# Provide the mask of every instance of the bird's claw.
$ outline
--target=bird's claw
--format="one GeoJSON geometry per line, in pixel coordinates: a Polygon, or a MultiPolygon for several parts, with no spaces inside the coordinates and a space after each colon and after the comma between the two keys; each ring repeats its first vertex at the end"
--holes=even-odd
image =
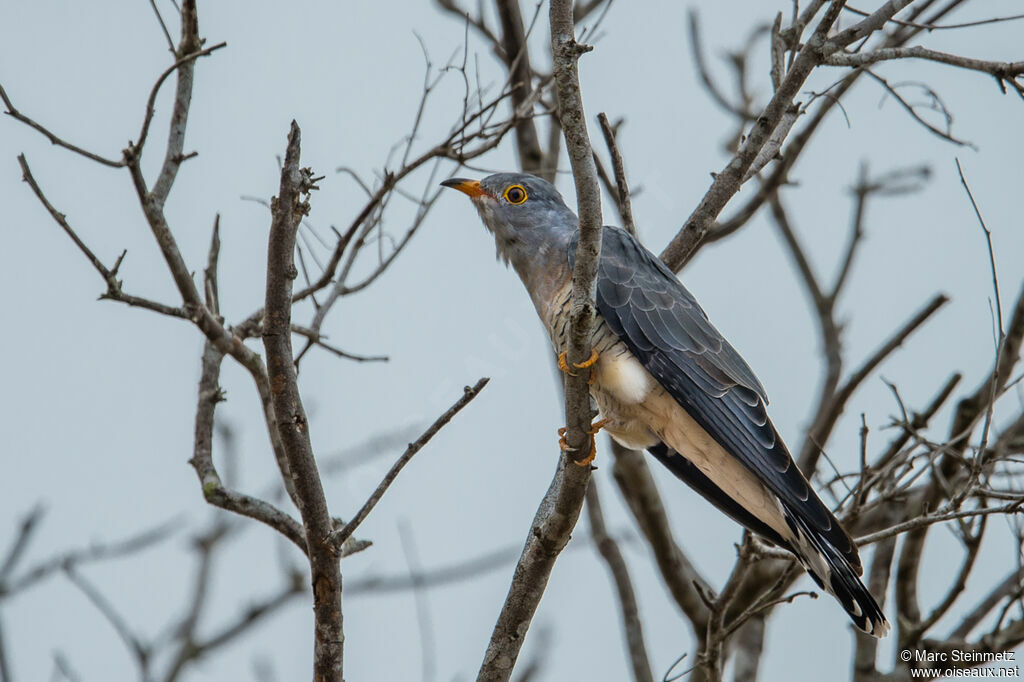
{"type": "MultiPolygon", "coordinates": [[[[580,460],[573,459],[573,462],[579,466],[589,466],[594,460],[596,456],[596,448],[595,435],[611,420],[607,419],[602,419],[593,423],[588,433],[590,437],[590,444],[589,453],[584,459],[580,460]]],[[[568,445],[566,438],[567,427],[561,427],[558,429],[559,439],[559,446],[562,451],[568,453],[574,452],[576,449],[568,445]]]]}
{"type": "Polygon", "coordinates": [[[567,363],[567,351],[562,351],[558,356],[557,363],[560,370],[564,373],[571,376],[576,376],[571,371],[567,363]]]}
{"type": "Polygon", "coordinates": [[[582,363],[573,363],[574,367],[581,369],[583,369],[591,367],[595,364],[599,357],[599,353],[596,349],[592,349],[590,357],[582,363]]]}
{"type": "MultiPolygon", "coordinates": [[[[573,367],[580,369],[592,368],[599,358],[599,354],[596,349],[592,349],[590,357],[586,360],[580,363],[572,363],[573,367]]],[[[558,357],[557,363],[560,370],[570,376],[578,376],[572,372],[567,361],[567,351],[562,351],[558,357]]],[[[593,383],[594,377],[592,371],[588,380],[588,384],[593,383]]]]}

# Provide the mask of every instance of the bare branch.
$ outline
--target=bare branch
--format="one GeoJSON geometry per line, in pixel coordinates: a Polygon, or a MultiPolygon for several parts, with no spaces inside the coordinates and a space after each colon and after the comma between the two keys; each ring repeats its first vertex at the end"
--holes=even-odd
{"type": "Polygon", "coordinates": [[[468,26],[472,26],[485,38],[489,41],[498,55],[504,60],[504,53],[501,42],[487,24],[482,14],[474,16],[460,6],[456,4],[455,0],[436,0],[439,7],[447,12],[455,15],[466,21],[468,26]]]}
{"type": "Polygon", "coordinates": [[[818,414],[805,442],[798,461],[801,470],[809,473],[815,470],[819,456],[846,404],[860,385],[882,361],[898,348],[922,325],[950,299],[943,294],[938,294],[925,306],[899,329],[852,373],[818,414]]]}
{"type": "MultiPolygon", "coordinates": [[[[565,137],[576,186],[579,221],[579,239],[576,247],[572,283],[569,341],[566,362],[579,366],[590,357],[590,339],[595,313],[594,301],[598,261],[601,248],[602,219],[600,190],[586,123],[579,83],[577,61],[590,47],[577,44],[573,35],[572,2],[557,1],[551,5],[552,45],[556,86],[559,103],[559,116],[565,137]]],[[[565,379],[567,429],[565,439],[576,462],[581,463],[589,456],[590,424],[593,414],[587,378],[582,374],[567,375],[565,379]]]]}
{"type": "Polygon", "coordinates": [[[94,543],[84,548],[70,550],[41,561],[22,572],[20,576],[14,578],[7,576],[0,585],[0,601],[26,589],[68,567],[78,567],[92,563],[133,555],[167,538],[176,531],[181,521],[172,519],[121,540],[108,543],[94,543]]]}
{"type": "MultiPolygon", "coordinates": [[[[893,19],[889,19],[890,23],[901,26],[919,29],[930,32],[940,30],[953,30],[974,27],[996,23],[1009,22],[1024,19],[1024,14],[1001,17],[995,17],[987,19],[960,23],[939,25],[932,23],[922,23],[893,19]]],[[[852,7],[848,6],[843,8],[849,12],[864,17],[870,16],[868,13],[852,7]]]]}
{"type": "MultiPolygon", "coordinates": [[[[831,55],[881,28],[887,20],[909,4],[912,0],[890,0],[868,17],[847,29],[829,37],[829,32],[844,4],[843,0],[832,0],[812,36],[803,44],[770,102],[757,116],[740,149],[721,172],[715,174],[712,186],[661,255],[662,260],[677,273],[695,253],[703,239],[713,231],[715,219],[739,189],[748,170],[780,124],[813,69],[831,55]]],[[[777,187],[804,144],[820,122],[819,117],[805,128],[794,154],[783,154],[783,160],[767,184],[777,187]]],[[[816,2],[807,7],[801,18],[809,22],[823,3],[816,2]]],[[[822,113],[839,101],[837,94],[826,102],[822,113]]],[[[912,33],[891,38],[896,44],[912,37],[912,33]]],[[[767,196],[759,196],[752,200],[751,206],[759,206],[767,196]]],[[[841,89],[844,93],[854,80],[843,80],[841,89]]],[[[752,214],[749,207],[740,213],[748,217],[752,214]]],[[[802,24],[795,27],[802,32],[802,24]]]]}
{"type": "Polygon", "coordinates": [[[6,108],[6,114],[40,132],[53,144],[64,148],[105,166],[116,168],[125,166],[124,160],[113,160],[97,155],[62,139],[45,127],[26,116],[16,109],[0,83],[0,97],[6,108]]]}
{"type": "Polygon", "coordinates": [[[615,458],[613,476],[652,552],[666,586],[683,613],[691,623],[698,637],[704,637],[709,610],[698,592],[710,593],[711,588],[676,542],[663,504],[643,453],[626,449],[611,440],[611,448],[615,458]]]}
{"type": "Polygon", "coordinates": [[[705,59],[699,16],[696,10],[691,9],[687,15],[687,26],[694,65],[705,89],[718,106],[735,117],[743,121],[748,121],[752,119],[752,114],[741,106],[734,105],[719,88],[717,80],[712,76],[705,59]]]}
{"type": "MultiPolygon", "coordinates": [[[[352,221],[346,231],[340,234],[333,251],[319,279],[293,294],[293,302],[303,300],[330,285],[347,250],[362,229],[371,228],[374,217],[399,183],[424,164],[439,158],[447,158],[463,163],[480,156],[497,147],[506,134],[513,130],[520,117],[529,116],[548,84],[542,82],[532,93],[530,97],[519,106],[511,117],[487,130],[475,133],[473,137],[483,140],[476,146],[468,149],[464,136],[471,126],[489,116],[502,101],[509,97],[507,90],[481,106],[478,111],[460,121],[444,140],[421,154],[396,171],[384,173],[380,185],[352,221]]],[[[254,334],[263,316],[263,310],[257,310],[241,323],[235,326],[233,331],[241,337],[246,338],[254,334]]]]}
{"type": "MultiPolygon", "coordinates": [[[[739,191],[742,179],[762,148],[768,141],[812,70],[828,52],[826,46],[836,41],[825,42],[828,32],[842,8],[843,0],[833,0],[814,33],[801,50],[772,99],[760,114],[740,149],[725,168],[715,176],[714,182],[700,203],[661,255],[661,259],[676,272],[685,264],[729,200],[739,191]]],[[[833,51],[849,43],[834,46],[833,51]]],[[[910,0],[902,0],[904,5],[910,0]]]]}
{"type": "Polygon", "coordinates": [[[920,516],[898,524],[884,530],[859,537],[855,539],[857,546],[863,546],[905,533],[911,530],[927,527],[942,522],[957,519],[975,518],[996,514],[1004,515],[1021,513],[1024,506],[1024,497],[1003,505],[993,507],[963,510],[948,510],[920,516]]]}
{"type": "MultiPolygon", "coordinates": [[[[980,516],[977,530],[972,533],[968,530],[963,531],[964,555],[961,567],[943,599],[935,606],[931,613],[914,627],[921,633],[926,632],[942,618],[950,609],[965,589],[967,581],[974,567],[981,545],[982,538],[988,516],[980,516]]],[[[911,639],[917,635],[910,635],[911,639]]]]}
{"type": "Polygon", "coordinates": [[[760,614],[749,619],[739,628],[733,641],[734,654],[734,671],[733,675],[735,682],[756,682],[758,677],[758,670],[761,657],[763,653],[765,632],[765,618],[760,614]]]}
{"type": "Polygon", "coordinates": [[[896,59],[919,59],[931,61],[989,74],[996,78],[1001,87],[1008,83],[1020,93],[1024,95],[1024,86],[1017,79],[1024,74],[1024,61],[1016,62],[1000,62],[976,59],[929,49],[919,45],[913,46],[884,48],[858,53],[835,53],[826,58],[824,64],[832,66],[853,67],[861,67],[896,59]]]}
{"type": "Polygon", "coordinates": [[[23,556],[39,523],[45,513],[45,509],[42,504],[38,504],[22,517],[17,533],[0,567],[0,592],[6,592],[5,585],[11,574],[23,556]]]}
{"type": "MultiPolygon", "coordinates": [[[[996,319],[995,342],[995,355],[997,362],[1002,353],[1002,348],[1006,341],[1001,298],[994,252],[992,243],[991,232],[987,227],[964,175],[959,159],[955,160],[960,181],[968,197],[985,239],[991,276],[996,319]]],[[[977,457],[972,461],[970,479],[959,494],[952,500],[955,506],[963,499],[967,491],[980,475],[985,458],[1000,377],[994,373],[991,383],[991,392],[987,399],[987,403],[977,457]]],[[[998,361],[994,370],[998,373],[998,361]]]]}
{"type": "MultiPolygon", "coordinates": [[[[155,114],[155,101],[161,87],[168,77],[186,65],[192,66],[194,61],[226,46],[227,42],[222,42],[207,48],[199,49],[181,56],[158,77],[151,90],[147,103],[137,142],[129,145],[128,156],[133,157],[140,155],[147,140],[150,125],[155,114]]],[[[183,97],[182,90],[181,76],[179,74],[179,86],[177,98],[183,97]]],[[[180,120],[181,144],[183,143],[184,120],[180,120]]],[[[189,92],[184,95],[187,101],[191,99],[191,83],[188,82],[189,92]]],[[[126,165],[130,162],[130,158],[122,161],[120,165],[126,165]]],[[[187,103],[186,110],[181,114],[187,118],[187,103]]],[[[179,114],[176,100],[175,114],[179,114]]],[[[188,74],[189,82],[193,76],[188,74]]],[[[177,153],[181,155],[180,146],[177,153]]],[[[178,159],[178,163],[184,159],[178,159]]]]}
{"type": "Polygon", "coordinates": [[[725,658],[724,645],[730,631],[741,626],[747,619],[733,621],[727,628],[725,621],[726,616],[736,596],[750,569],[753,541],[750,531],[744,530],[742,544],[737,547],[737,560],[720,593],[715,597],[707,596],[710,600],[710,611],[707,627],[707,632],[698,659],[700,666],[704,669],[707,679],[711,682],[721,682],[725,658]]]}
{"type": "Polygon", "coordinates": [[[460,560],[439,568],[426,570],[417,575],[371,576],[346,580],[346,593],[349,597],[360,595],[401,592],[410,590],[417,586],[427,588],[458,583],[505,567],[515,561],[520,551],[518,546],[500,549],[466,560],[460,560]]]}
{"type": "Polygon", "coordinates": [[[407,520],[403,519],[398,525],[400,540],[411,580],[419,633],[422,671],[421,682],[433,682],[436,678],[436,646],[428,596],[420,580],[421,572],[416,546],[415,537],[407,520]]]}
{"type": "Polygon", "coordinates": [[[7,651],[2,620],[0,620],[0,682],[14,682],[14,679],[10,671],[10,666],[8,660],[7,651]]]}
{"type": "Polygon", "coordinates": [[[531,621],[545,589],[556,559],[568,542],[580,512],[590,471],[576,465],[565,455],[559,459],[555,476],[533,519],[527,539],[514,573],[511,586],[493,632],[477,680],[504,681],[509,679],[531,621]]]}
{"type": "Polygon", "coordinates": [[[292,280],[298,275],[294,265],[295,237],[300,220],[309,210],[309,204],[302,197],[316,187],[311,170],[299,168],[300,132],[298,125],[292,121],[281,177],[280,191],[273,204],[274,212],[269,239],[266,297],[263,337],[277,426],[292,475],[304,527],[313,588],[315,625],[314,654],[314,678],[327,682],[342,681],[344,636],[341,603],[341,577],[335,546],[330,541],[332,522],[310,442],[308,423],[297,387],[291,343],[292,280]]]}
{"type": "Polygon", "coordinates": [[[248,606],[234,622],[225,626],[207,638],[196,643],[196,658],[209,651],[229,643],[246,632],[253,626],[274,613],[305,591],[301,575],[294,575],[275,593],[248,606]]]}
{"type": "MultiPolygon", "coordinates": [[[[194,74],[195,58],[185,60],[181,59],[201,50],[202,40],[199,35],[197,13],[195,0],[184,0],[181,9],[181,37],[176,53],[182,63],[175,65],[177,69],[177,84],[173,108],[170,119],[168,140],[164,162],[148,199],[161,209],[176,178],[177,171],[185,157],[183,153],[186,128],[191,101],[194,74]]],[[[147,118],[151,118],[150,112],[152,104],[147,107],[147,118]]],[[[140,149],[146,135],[140,134],[140,149]]],[[[159,81],[154,88],[154,94],[159,85],[159,81]]]]}
{"type": "Polygon", "coordinates": [[[107,291],[100,297],[125,303],[130,306],[144,308],[169,316],[187,319],[188,315],[183,308],[177,308],[158,302],[124,293],[122,289],[122,282],[117,279],[117,271],[124,254],[118,259],[113,268],[107,268],[81,239],[68,223],[66,215],[55,208],[49,201],[37,183],[27,163],[26,157],[22,153],[18,158],[22,173],[23,180],[29,185],[33,192],[52,217],[89,261],[107,284],[107,291]]]}
{"type": "Polygon", "coordinates": [[[80,590],[112,626],[131,654],[138,668],[142,679],[148,679],[152,647],[135,635],[132,629],[110,601],[89,581],[79,574],[73,566],[64,566],[64,571],[69,580],[80,590]]]}
{"type": "MultiPolygon", "coordinates": [[[[502,49],[512,84],[511,93],[513,105],[516,109],[531,98],[533,71],[531,66],[525,30],[518,0],[496,0],[497,11],[502,29],[502,49]]],[[[524,172],[541,175],[545,172],[544,156],[540,144],[536,128],[532,118],[524,117],[516,123],[516,147],[519,153],[520,167],[524,172]]]]}
{"type": "Polygon", "coordinates": [[[465,386],[463,395],[444,413],[414,442],[409,444],[406,450],[393,465],[375,490],[352,519],[343,527],[332,532],[329,539],[339,549],[365,519],[376,505],[404,467],[427,443],[435,435],[459,412],[475,398],[489,382],[489,378],[481,378],[473,387],[465,386]]]}
{"type": "MultiPolygon", "coordinates": [[[[867,587],[870,593],[879,597],[880,605],[884,609],[887,590],[891,574],[892,562],[896,544],[896,538],[890,538],[880,542],[875,549],[868,575],[867,587]]],[[[858,634],[855,644],[853,682],[873,682],[877,673],[876,664],[878,639],[864,634],[858,634]]],[[[895,515],[895,510],[891,510],[890,516],[895,515]]]]}
{"type": "Polygon", "coordinates": [[[858,486],[856,507],[863,504],[871,488],[881,480],[883,472],[887,469],[903,448],[915,433],[925,428],[935,414],[948,399],[962,378],[961,374],[955,373],[947,381],[929,405],[921,412],[914,412],[910,420],[900,424],[901,433],[893,439],[889,446],[877,459],[868,472],[863,472],[869,476],[864,483],[858,486]]]}
{"type": "Polygon", "coordinates": [[[150,4],[166,39],[168,43],[169,48],[172,53],[175,51],[175,45],[165,22],[158,8],[157,8],[155,0],[150,0],[150,4]]]}
{"type": "Polygon", "coordinates": [[[951,633],[950,638],[956,640],[966,639],[985,617],[1005,599],[1021,595],[1024,591],[1024,568],[1018,568],[1008,574],[1005,579],[991,589],[987,595],[979,601],[975,608],[964,617],[956,629],[951,633]]]}
{"type": "Polygon", "coordinates": [[[949,437],[963,449],[970,434],[969,428],[987,408],[992,396],[998,396],[1006,386],[1012,374],[1014,367],[1021,357],[1021,351],[1024,344],[1024,286],[1023,284],[1014,305],[1012,314],[1000,349],[992,370],[984,382],[968,397],[960,401],[953,419],[949,437]]]}
{"type": "Polygon", "coordinates": [[[926,85],[915,83],[890,84],[888,80],[880,76],[870,69],[865,68],[861,70],[881,85],[914,120],[934,135],[959,146],[964,146],[976,150],[976,146],[965,140],[959,139],[952,134],[952,117],[936,92],[926,85]],[[931,100],[931,105],[926,108],[940,112],[945,122],[945,130],[939,127],[928,120],[917,111],[917,106],[908,101],[898,92],[898,88],[907,85],[916,85],[924,90],[931,100]]]}
{"type": "Polygon", "coordinates": [[[592,538],[612,577],[616,589],[627,647],[633,673],[633,679],[637,682],[654,682],[644,640],[638,605],[626,562],[614,539],[608,534],[603,515],[597,485],[589,485],[586,494],[586,507],[592,538]]]}
{"type": "Polygon", "coordinates": [[[234,491],[223,484],[212,459],[212,448],[215,406],[224,398],[218,383],[223,353],[207,339],[204,348],[196,414],[194,452],[189,464],[196,470],[205,500],[215,506],[256,520],[278,531],[298,547],[304,554],[307,550],[305,535],[302,526],[289,515],[268,502],[234,491]]]}
{"type": "Polygon", "coordinates": [[[623,161],[616,142],[616,130],[609,121],[604,112],[598,114],[599,123],[612,160],[612,164],[617,190],[616,199],[624,229],[634,236],[637,236],[637,230],[633,220],[629,189],[625,174],[623,161]]]}
{"type": "MultiPolygon", "coordinates": [[[[556,559],[566,543],[579,515],[590,476],[591,420],[593,416],[586,377],[581,373],[576,376],[566,376],[566,442],[574,458],[560,457],[555,477],[539,507],[502,610],[495,627],[477,680],[508,680],[556,559]]],[[[588,49],[574,41],[573,0],[553,0],[550,6],[551,43],[554,75],[559,105],[559,120],[564,133],[576,184],[580,224],[572,281],[568,361],[580,365],[589,357],[591,330],[595,314],[594,295],[602,229],[600,195],[579,87],[576,59],[588,49]]]]}

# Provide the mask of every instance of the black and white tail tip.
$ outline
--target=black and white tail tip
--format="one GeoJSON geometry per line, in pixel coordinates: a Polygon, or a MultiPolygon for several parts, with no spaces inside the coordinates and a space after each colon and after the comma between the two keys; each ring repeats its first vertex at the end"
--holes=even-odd
{"type": "Polygon", "coordinates": [[[817,584],[838,600],[858,629],[876,638],[886,637],[890,630],[890,625],[875,600],[861,581],[857,572],[845,557],[825,539],[808,527],[804,520],[786,515],[798,538],[794,553],[817,584]]]}

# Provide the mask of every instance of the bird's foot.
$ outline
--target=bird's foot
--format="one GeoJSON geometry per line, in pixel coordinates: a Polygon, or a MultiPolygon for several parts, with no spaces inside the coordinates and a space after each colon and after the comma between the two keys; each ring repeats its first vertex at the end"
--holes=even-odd
{"type": "MultiPolygon", "coordinates": [[[[582,460],[572,460],[579,466],[588,466],[593,462],[596,456],[596,447],[595,436],[603,427],[609,423],[610,419],[602,419],[593,423],[588,433],[590,437],[590,443],[589,454],[582,460]]],[[[569,446],[566,440],[566,435],[567,427],[561,427],[558,429],[559,439],[559,446],[562,451],[568,453],[574,452],[575,448],[569,446]]]]}
{"type": "MultiPolygon", "coordinates": [[[[599,358],[599,354],[596,349],[592,349],[590,357],[581,363],[572,363],[574,368],[581,369],[592,368],[599,358]]],[[[557,363],[560,370],[570,376],[578,376],[572,372],[567,361],[567,351],[562,351],[558,357],[557,363]]],[[[587,384],[593,383],[594,377],[592,370],[587,384]]]]}

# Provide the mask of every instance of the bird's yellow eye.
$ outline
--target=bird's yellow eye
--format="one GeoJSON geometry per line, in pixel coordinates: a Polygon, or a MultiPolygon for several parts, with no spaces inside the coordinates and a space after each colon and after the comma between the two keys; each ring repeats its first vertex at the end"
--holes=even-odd
{"type": "Polygon", "coordinates": [[[512,185],[506,189],[503,196],[510,204],[517,205],[524,203],[527,198],[527,194],[524,188],[520,185],[512,185]]]}

